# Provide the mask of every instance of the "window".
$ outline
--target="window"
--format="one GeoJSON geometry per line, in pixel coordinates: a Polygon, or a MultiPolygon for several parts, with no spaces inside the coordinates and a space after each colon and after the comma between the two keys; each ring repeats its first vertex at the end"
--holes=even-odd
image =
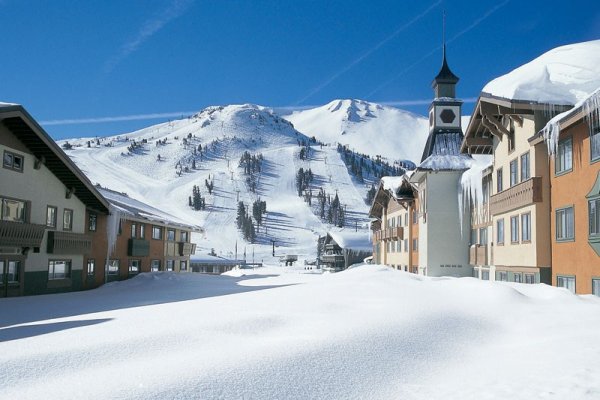
{"type": "Polygon", "coordinates": [[[511,243],[518,243],[519,241],[519,217],[517,216],[512,216],[511,219],[511,243]]]}
{"type": "Polygon", "coordinates": [[[510,187],[514,186],[519,183],[518,182],[518,161],[519,160],[515,159],[514,160],[510,162],[510,187]]]}
{"type": "Polygon", "coordinates": [[[413,251],[418,251],[418,239],[414,238],[412,242],[413,246],[413,251]]]}
{"type": "Polygon", "coordinates": [[[530,242],[531,240],[531,215],[530,213],[526,213],[521,215],[521,240],[524,242],[530,242]]]}
{"type": "Polygon", "coordinates": [[[187,261],[180,261],[180,271],[187,271],[187,261]]]}
{"type": "Polygon", "coordinates": [[[571,240],[574,239],[574,212],[573,207],[569,207],[556,210],[556,240],[559,241],[571,240]]]}
{"type": "Polygon", "coordinates": [[[119,219],[118,230],[118,235],[121,235],[122,233],[122,219],[119,219]]]}
{"type": "Polygon", "coordinates": [[[152,239],[162,240],[162,228],[158,226],[153,226],[152,229],[152,239]]]}
{"type": "Polygon", "coordinates": [[[591,156],[591,161],[595,161],[600,159],[600,127],[596,127],[592,133],[591,134],[590,138],[591,156]]]}
{"type": "Polygon", "coordinates": [[[160,264],[161,264],[160,260],[152,260],[151,263],[151,272],[155,272],[160,271],[160,264]]]}
{"type": "Polygon", "coordinates": [[[408,244],[408,239],[404,239],[404,248],[407,253],[409,251],[408,244]]]}
{"type": "Polygon", "coordinates": [[[167,240],[170,241],[175,241],[175,230],[173,229],[167,229],[167,240]]]}
{"type": "Polygon", "coordinates": [[[14,260],[0,260],[0,286],[4,285],[5,283],[10,284],[15,284],[19,283],[19,279],[21,266],[21,262],[14,260]]]}
{"type": "Polygon", "coordinates": [[[590,236],[596,236],[600,235],[600,198],[596,198],[589,201],[589,232],[590,236]]]}
{"type": "Polygon", "coordinates": [[[404,225],[407,226],[408,226],[408,213],[404,214],[404,225]]]}
{"type": "Polygon", "coordinates": [[[95,271],[95,260],[93,259],[88,259],[87,264],[87,274],[90,275],[94,275],[95,271]]]}
{"type": "Polygon", "coordinates": [[[592,294],[598,296],[600,296],[600,279],[592,279],[592,294]]]}
{"type": "Polygon", "coordinates": [[[559,142],[557,152],[555,156],[555,173],[558,174],[572,170],[572,138],[568,138],[559,142]]]}
{"type": "Polygon", "coordinates": [[[509,153],[515,150],[515,132],[513,124],[513,122],[511,121],[509,129],[508,140],[508,151],[509,153]]]}
{"type": "Polygon", "coordinates": [[[48,279],[50,280],[65,279],[70,277],[71,265],[71,260],[49,260],[48,279]]]}
{"type": "Polygon", "coordinates": [[[479,231],[479,245],[485,246],[486,244],[487,246],[487,228],[480,228],[479,231]]]}
{"type": "Polygon", "coordinates": [[[415,224],[417,223],[417,214],[416,210],[413,210],[412,215],[412,223],[415,224]]]}
{"type": "Polygon", "coordinates": [[[497,274],[497,280],[500,281],[508,281],[508,275],[506,271],[499,271],[497,274]]]}
{"type": "Polygon", "coordinates": [[[562,287],[567,289],[573,293],[575,293],[576,289],[576,285],[575,278],[574,276],[557,276],[557,285],[558,287],[562,287]]]}
{"type": "Polygon", "coordinates": [[[482,183],[483,204],[487,204],[489,202],[490,192],[490,179],[488,175],[487,177],[483,178],[482,183]]]}
{"type": "Polygon", "coordinates": [[[487,280],[485,281],[489,280],[489,270],[483,270],[481,271],[482,279],[483,280],[487,280]]]}
{"type": "Polygon", "coordinates": [[[20,222],[26,222],[26,202],[24,201],[13,199],[1,198],[2,206],[0,211],[1,215],[1,219],[5,221],[20,222]]]}
{"type": "Polygon", "coordinates": [[[88,230],[90,231],[94,231],[94,233],[97,229],[97,214],[91,213],[90,213],[88,217],[88,230]]]}
{"type": "Polygon", "coordinates": [[[143,239],[145,238],[145,224],[140,224],[140,238],[143,239]]]}
{"type": "Polygon", "coordinates": [[[180,236],[180,240],[183,242],[188,242],[189,238],[189,232],[185,231],[181,231],[180,236]]]}
{"type": "Polygon", "coordinates": [[[477,244],[478,243],[477,236],[477,230],[475,229],[471,229],[471,237],[470,244],[473,245],[477,244]]]}
{"type": "Polygon", "coordinates": [[[54,228],[56,228],[57,220],[57,207],[51,206],[47,206],[46,226],[54,228]]]}
{"type": "Polygon", "coordinates": [[[108,275],[118,275],[119,271],[119,267],[120,261],[117,259],[111,259],[113,260],[109,260],[107,264],[108,275]]]}
{"type": "Polygon", "coordinates": [[[525,274],[525,283],[528,284],[534,284],[535,282],[535,275],[533,274],[525,274]]]}
{"type": "Polygon", "coordinates": [[[131,232],[131,238],[136,238],[137,234],[137,225],[135,223],[131,223],[130,234],[131,232]]]}
{"type": "Polygon", "coordinates": [[[520,181],[522,182],[530,178],[531,174],[530,169],[530,153],[528,152],[520,156],[521,162],[521,166],[520,173],[521,177],[520,181]]]}
{"type": "Polygon", "coordinates": [[[522,281],[522,274],[520,273],[514,273],[513,277],[513,281],[517,283],[521,283],[522,281]]]}
{"type": "Polygon", "coordinates": [[[166,271],[173,271],[174,269],[174,260],[167,260],[166,265],[166,271]]]}
{"type": "Polygon", "coordinates": [[[23,172],[24,159],[23,156],[8,151],[4,151],[3,166],[4,168],[13,170],[19,172],[23,172]]]}
{"type": "Polygon", "coordinates": [[[141,265],[141,261],[136,259],[133,259],[129,260],[129,274],[138,274],[140,271],[141,265]]]}
{"type": "Polygon", "coordinates": [[[497,193],[498,193],[502,192],[503,188],[503,182],[502,177],[503,179],[502,172],[502,168],[498,168],[497,173],[497,193]]]}
{"type": "Polygon", "coordinates": [[[502,245],[504,244],[504,219],[498,219],[496,223],[496,230],[497,236],[496,240],[497,244],[502,245]]]}
{"type": "Polygon", "coordinates": [[[73,210],[67,209],[65,209],[63,213],[63,230],[67,231],[71,231],[73,226],[73,210]]]}

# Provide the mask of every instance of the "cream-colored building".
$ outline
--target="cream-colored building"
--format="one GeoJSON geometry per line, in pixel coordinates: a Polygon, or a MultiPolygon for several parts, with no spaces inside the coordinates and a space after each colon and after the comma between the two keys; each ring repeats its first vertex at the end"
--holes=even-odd
{"type": "Polygon", "coordinates": [[[418,240],[418,226],[417,217],[418,201],[416,188],[409,182],[408,177],[406,175],[399,177],[384,177],[380,183],[368,215],[376,220],[372,223],[373,237],[373,257],[375,263],[387,265],[398,270],[416,273],[418,269],[418,257],[419,253],[418,240]]]}
{"type": "Polygon", "coordinates": [[[108,204],[83,174],[25,110],[21,105],[0,104],[0,153],[3,157],[0,172],[0,297],[28,294],[52,293],[81,289],[84,255],[91,248],[91,238],[86,233],[86,208],[101,214],[108,214],[108,204]]]}
{"type": "Polygon", "coordinates": [[[550,194],[548,152],[545,142],[540,138],[533,138],[554,114],[567,108],[555,105],[503,99],[485,93],[479,98],[460,149],[466,154],[492,154],[489,212],[491,219],[491,227],[482,239],[482,231],[472,232],[472,241],[486,247],[487,259],[476,258],[471,250],[470,263],[475,266],[479,277],[484,279],[532,283],[551,283],[550,208],[550,194]]]}

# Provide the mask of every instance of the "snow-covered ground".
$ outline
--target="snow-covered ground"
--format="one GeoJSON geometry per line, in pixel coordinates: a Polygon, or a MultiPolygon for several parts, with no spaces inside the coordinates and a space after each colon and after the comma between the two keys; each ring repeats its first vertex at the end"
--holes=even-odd
{"type": "Polygon", "coordinates": [[[470,278],[426,278],[377,266],[361,266],[336,274],[321,275],[301,268],[271,267],[219,276],[192,274],[151,273],[89,291],[56,295],[0,299],[0,397],[8,399],[111,399],[127,398],[150,399],[479,399],[600,399],[600,345],[600,298],[574,295],[563,289],[545,286],[480,281],[470,278]]]}

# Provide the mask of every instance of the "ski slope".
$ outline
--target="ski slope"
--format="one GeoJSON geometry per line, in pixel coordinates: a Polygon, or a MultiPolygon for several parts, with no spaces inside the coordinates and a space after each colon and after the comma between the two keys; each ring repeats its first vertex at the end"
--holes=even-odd
{"type": "Polygon", "coordinates": [[[316,255],[317,238],[331,229],[340,229],[324,223],[297,194],[295,176],[299,168],[311,169],[315,177],[312,187],[316,190],[322,188],[333,196],[337,192],[341,202],[346,208],[348,229],[367,230],[367,205],[364,200],[370,183],[359,183],[353,180],[334,146],[313,145],[308,160],[299,160],[300,142],[308,142],[309,138],[295,130],[291,124],[263,107],[252,105],[234,105],[223,107],[210,107],[190,117],[153,126],[134,132],[113,137],[69,139],[69,144],[73,146],[67,153],[94,183],[122,192],[182,219],[201,226],[205,229],[204,235],[194,234],[192,238],[198,245],[197,253],[205,253],[214,248],[219,255],[234,257],[237,245],[238,257],[245,251],[247,260],[262,261],[272,261],[272,244],[276,245],[276,256],[291,254],[312,258],[316,255]],[[250,244],[243,240],[236,226],[237,203],[242,200],[247,207],[259,198],[267,202],[266,224],[258,228],[256,244],[250,244]],[[263,155],[263,168],[257,175],[257,193],[250,192],[243,170],[237,165],[244,151],[263,155]],[[187,205],[194,185],[198,185],[207,203],[206,210],[196,211],[187,205]],[[209,194],[205,185],[205,179],[213,179],[214,192],[209,194]],[[139,143],[144,140],[148,141],[136,149],[129,149],[133,142],[139,143]],[[192,154],[202,145],[203,155],[192,154]],[[191,168],[195,159],[196,169],[191,168]]]}
{"type": "Polygon", "coordinates": [[[399,160],[407,160],[418,162],[428,135],[428,121],[424,117],[396,108],[354,99],[339,99],[319,107],[311,109],[296,111],[283,117],[292,122],[297,130],[308,136],[314,136],[319,140],[326,143],[340,143],[348,146],[356,151],[374,156],[380,155],[386,158],[391,162],[399,160]]]}

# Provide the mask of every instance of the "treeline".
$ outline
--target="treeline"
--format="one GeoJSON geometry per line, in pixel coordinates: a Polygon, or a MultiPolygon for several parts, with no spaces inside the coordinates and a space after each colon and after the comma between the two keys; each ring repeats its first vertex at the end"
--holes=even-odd
{"type": "Polygon", "coordinates": [[[342,156],[344,162],[349,170],[360,182],[369,177],[375,179],[385,176],[399,176],[405,173],[406,169],[412,165],[414,170],[414,164],[407,162],[402,162],[397,164],[391,165],[379,156],[372,158],[369,155],[355,152],[351,150],[345,145],[338,144],[337,150],[342,156]]]}
{"type": "Polygon", "coordinates": [[[308,188],[314,177],[311,169],[305,170],[301,167],[297,172],[296,177],[296,187],[298,194],[298,196],[302,196],[303,194],[308,188]]]}

